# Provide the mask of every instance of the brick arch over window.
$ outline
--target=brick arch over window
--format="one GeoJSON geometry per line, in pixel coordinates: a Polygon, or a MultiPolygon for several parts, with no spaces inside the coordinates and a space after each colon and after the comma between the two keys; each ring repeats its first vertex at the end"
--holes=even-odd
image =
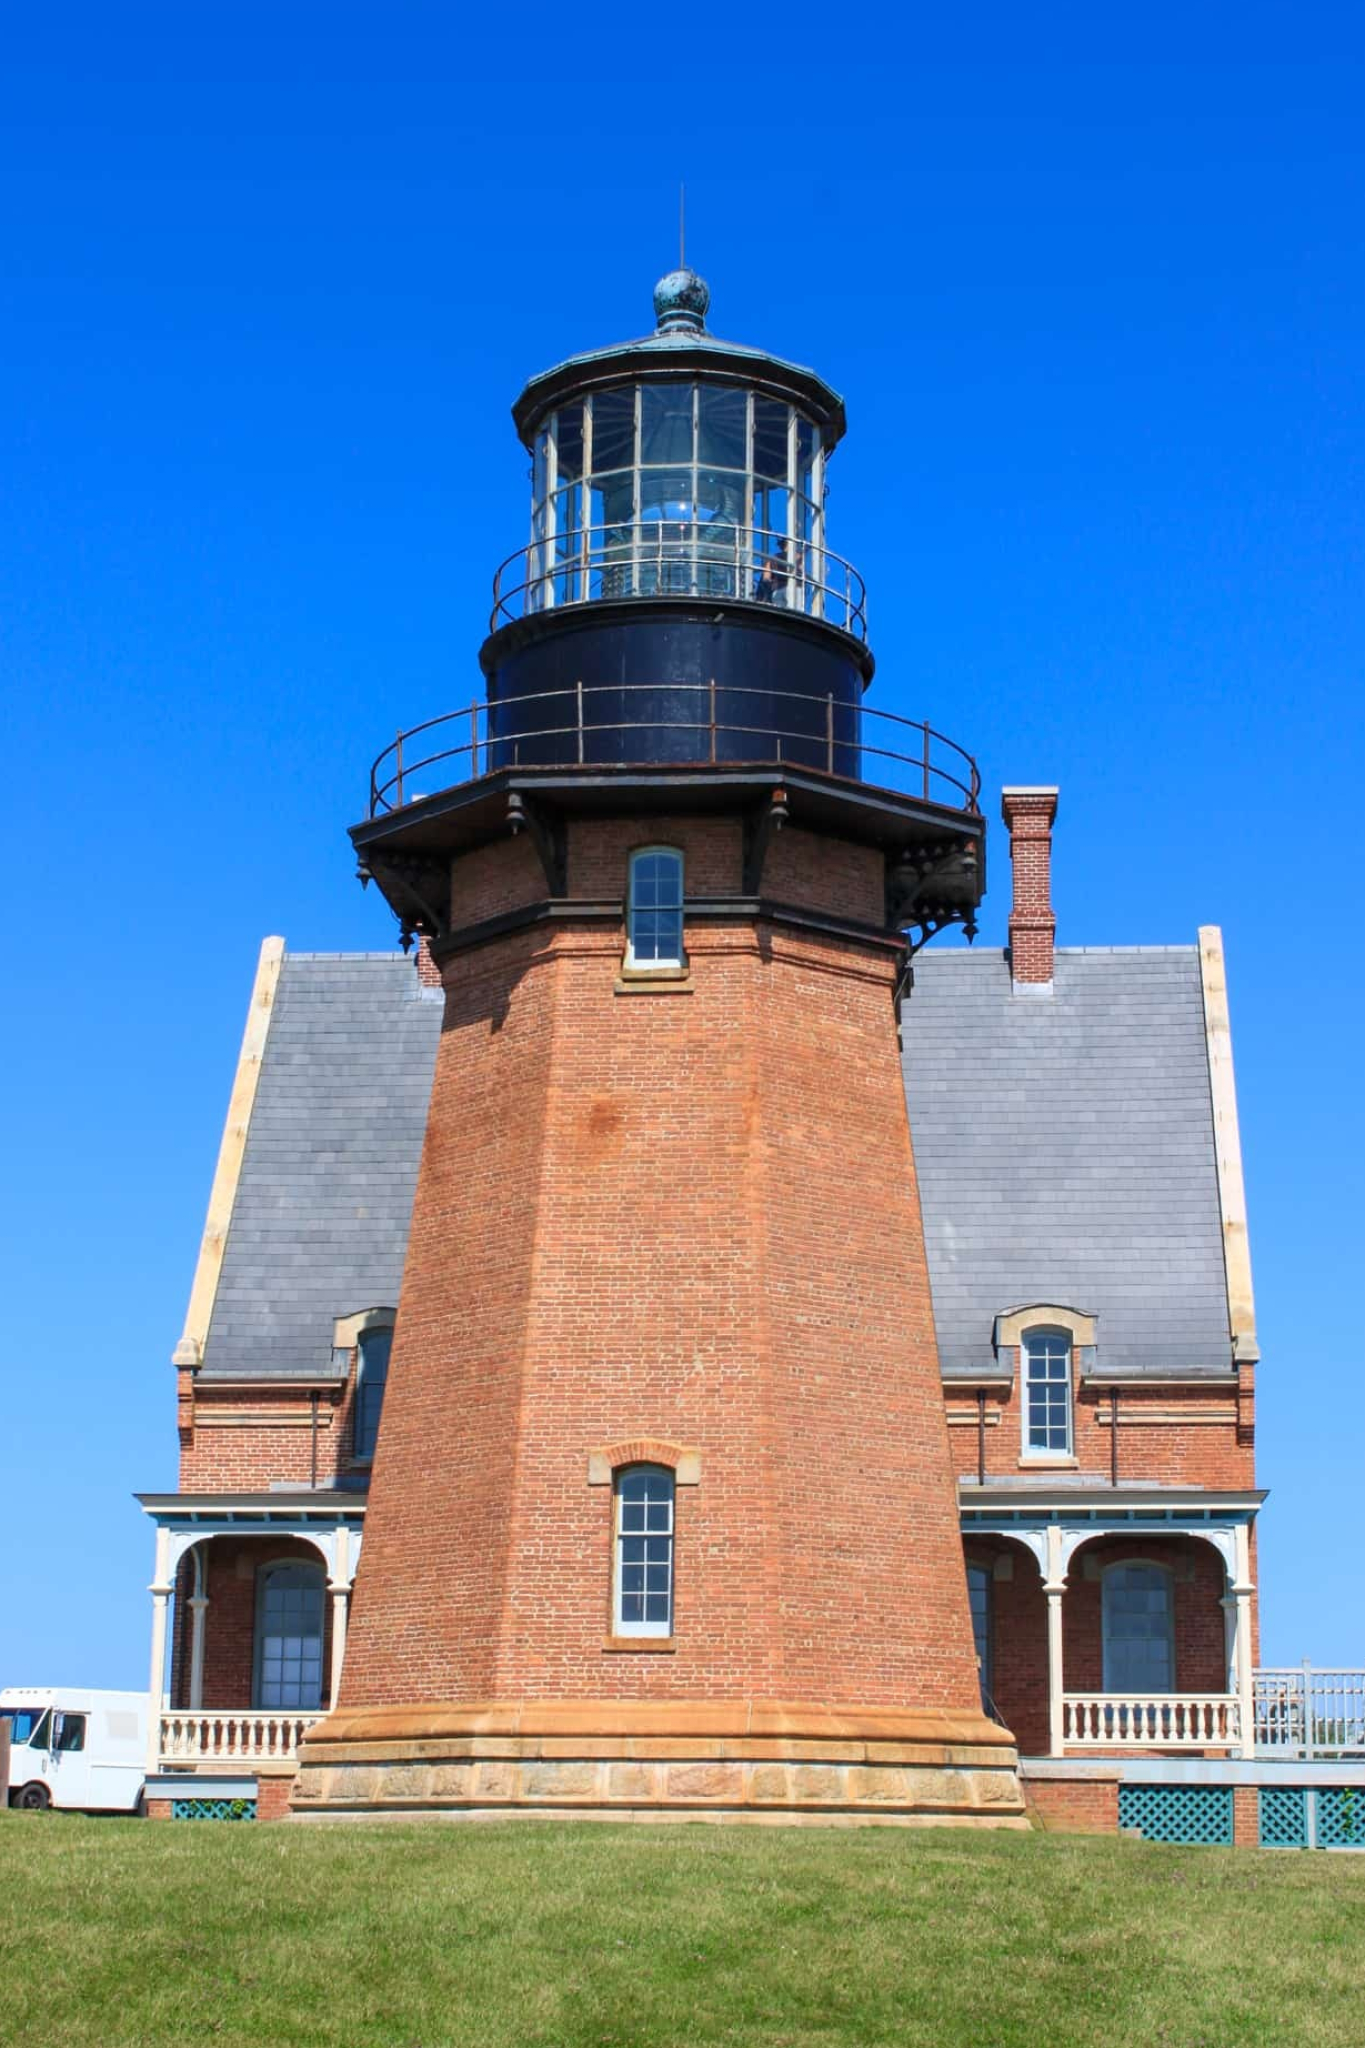
{"type": "Polygon", "coordinates": [[[701,1454],[698,1448],[647,1436],[639,1436],[595,1447],[588,1454],[588,1484],[610,1485],[617,1470],[633,1465],[648,1464],[660,1466],[673,1472],[676,1486],[699,1485],[701,1474],[701,1454]]]}

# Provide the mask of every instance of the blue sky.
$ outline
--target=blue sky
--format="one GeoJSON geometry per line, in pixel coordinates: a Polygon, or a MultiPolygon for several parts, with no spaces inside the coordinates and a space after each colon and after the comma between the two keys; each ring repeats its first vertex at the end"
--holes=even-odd
{"type": "MultiPolygon", "coordinates": [[[[524,377],[562,355],[647,328],[652,280],[673,260],[677,179],[688,179],[689,253],[711,281],[715,329],[813,364],[847,395],[851,431],[831,470],[831,542],[867,575],[880,705],[930,719],[979,755],[986,780],[1061,784],[1055,884],[1064,943],[1169,943],[1217,921],[1226,933],[1260,1320],[1265,1657],[1365,1664],[1357,1563],[1362,948],[1353,927],[1362,880],[1362,250],[1365,68],[1357,9],[1147,8],[1139,19],[1076,11],[754,10],[324,8],[62,9],[9,25],[0,107],[0,666],[6,703],[4,1244],[8,1309],[0,1425],[0,1680],[145,1684],[151,1538],[130,1494],[175,1484],[172,1368],[257,947],[273,931],[298,950],[388,946],[386,909],[356,887],[344,828],[362,813],[368,762],[395,730],[472,697],[492,568],[524,538],[527,467],[506,412],[524,377]]],[[[1000,944],[1008,901],[999,835],[982,941],[1000,944]]]]}

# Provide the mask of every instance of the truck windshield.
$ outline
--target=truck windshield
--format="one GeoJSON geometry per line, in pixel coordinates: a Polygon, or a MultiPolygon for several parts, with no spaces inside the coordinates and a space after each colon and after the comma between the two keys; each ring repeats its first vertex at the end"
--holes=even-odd
{"type": "Polygon", "coordinates": [[[47,1708],[0,1708],[0,1717],[11,1723],[11,1740],[14,1745],[27,1744],[37,1747],[46,1746],[46,1729],[42,1728],[37,1743],[32,1738],[46,1720],[47,1708]]]}

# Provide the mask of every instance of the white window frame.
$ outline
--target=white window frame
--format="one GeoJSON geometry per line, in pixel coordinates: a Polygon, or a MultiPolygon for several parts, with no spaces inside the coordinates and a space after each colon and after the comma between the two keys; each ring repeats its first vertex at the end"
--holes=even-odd
{"type": "Polygon", "coordinates": [[[1019,1371],[1021,1426],[1021,1457],[1024,1461],[1047,1462],[1074,1457],[1074,1390],[1075,1344],[1073,1332],[1058,1324],[1041,1323],[1032,1325],[1020,1332],[1019,1349],[1019,1371]],[[1034,1340],[1047,1340],[1065,1347],[1066,1372],[1064,1381],[1046,1380],[1040,1383],[1046,1386],[1063,1386],[1065,1391],[1065,1446],[1033,1444],[1030,1439],[1030,1348],[1034,1340]]]}
{"type": "Polygon", "coordinates": [[[634,848],[629,857],[626,902],[626,937],[625,968],[635,974],[676,975],[686,971],[685,926],[686,884],[685,856],[681,848],[663,843],[634,848]],[[678,948],[676,956],[639,958],[635,951],[635,919],[638,906],[635,900],[637,864],[644,858],[666,854],[677,862],[679,882],[678,899],[678,948]]]}
{"type": "MultiPolygon", "coordinates": [[[[613,1474],[613,1551],[612,1634],[617,1637],[667,1639],[674,1633],[676,1582],[676,1473],[668,1467],[648,1462],[619,1467],[613,1474]],[[668,1609],[667,1620],[627,1619],[623,1618],[625,1549],[627,1542],[667,1539],[668,1609]],[[623,1526],[626,1503],[621,1483],[633,1474],[644,1472],[668,1480],[667,1531],[627,1530],[623,1526]]],[[[641,1564],[651,1562],[647,1549],[641,1564]]]]}

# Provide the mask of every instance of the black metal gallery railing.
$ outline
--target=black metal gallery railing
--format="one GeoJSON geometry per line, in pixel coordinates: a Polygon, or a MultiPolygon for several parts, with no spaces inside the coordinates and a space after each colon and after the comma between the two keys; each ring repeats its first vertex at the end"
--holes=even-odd
{"type": "Polygon", "coordinates": [[[979,811],[980,776],[974,757],[928,724],[825,696],[707,683],[577,684],[488,703],[481,700],[401,732],[373,763],[370,780],[370,816],[378,816],[460,783],[511,768],[778,766],[813,770],[970,813],[979,811]]]}

